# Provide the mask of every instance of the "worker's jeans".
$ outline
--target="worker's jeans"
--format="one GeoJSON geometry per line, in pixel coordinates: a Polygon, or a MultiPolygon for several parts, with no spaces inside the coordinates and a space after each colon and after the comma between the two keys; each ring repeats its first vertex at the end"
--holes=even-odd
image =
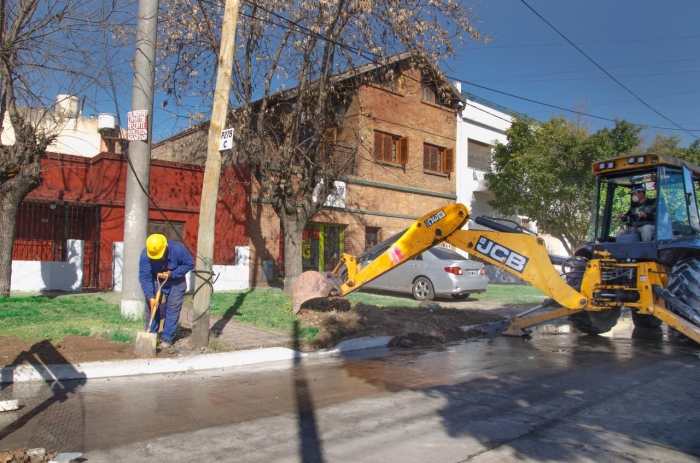
{"type": "MultiPolygon", "coordinates": [[[[161,339],[171,342],[177,329],[183,301],[187,285],[186,280],[182,282],[168,286],[163,287],[164,301],[159,307],[155,315],[155,326],[159,326],[164,318],[163,330],[161,335],[161,339]]],[[[150,325],[150,309],[147,302],[146,331],[150,325]]]]}

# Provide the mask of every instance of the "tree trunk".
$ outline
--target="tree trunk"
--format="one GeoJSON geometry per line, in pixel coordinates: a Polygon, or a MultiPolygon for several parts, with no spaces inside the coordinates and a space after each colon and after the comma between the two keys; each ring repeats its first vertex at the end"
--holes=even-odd
{"type": "Polygon", "coordinates": [[[566,236],[562,234],[555,236],[559,239],[568,255],[572,257],[574,249],[572,249],[566,236]]]}
{"type": "Polygon", "coordinates": [[[302,272],[302,234],[305,223],[300,226],[297,216],[291,217],[285,215],[280,219],[282,223],[284,232],[283,243],[284,241],[284,292],[291,295],[294,283],[302,272]]]}
{"type": "MultiPolygon", "coordinates": [[[[12,251],[16,230],[16,224],[19,208],[24,195],[19,194],[15,191],[5,191],[0,194],[0,297],[10,297],[12,264],[12,251]]],[[[6,190],[7,184],[4,184],[1,189],[6,190]]]]}

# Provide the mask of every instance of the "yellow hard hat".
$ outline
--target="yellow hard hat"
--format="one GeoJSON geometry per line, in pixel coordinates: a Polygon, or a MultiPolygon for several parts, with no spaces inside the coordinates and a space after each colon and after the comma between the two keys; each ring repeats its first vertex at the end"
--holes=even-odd
{"type": "Polygon", "coordinates": [[[167,247],[167,240],[165,236],[161,234],[153,234],[148,237],[146,241],[146,245],[147,253],[149,258],[155,260],[160,260],[163,256],[167,247]]]}

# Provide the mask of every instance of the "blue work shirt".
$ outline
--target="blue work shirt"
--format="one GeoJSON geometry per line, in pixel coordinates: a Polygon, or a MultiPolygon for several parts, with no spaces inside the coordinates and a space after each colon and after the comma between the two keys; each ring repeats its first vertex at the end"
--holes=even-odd
{"type": "Polygon", "coordinates": [[[139,280],[144,294],[147,299],[154,298],[158,287],[157,274],[167,271],[171,272],[168,281],[164,286],[169,286],[183,282],[186,274],[194,268],[195,264],[192,256],[183,245],[174,241],[168,241],[166,250],[164,256],[159,260],[153,260],[148,257],[146,249],[142,251],[139,262],[139,280]]]}

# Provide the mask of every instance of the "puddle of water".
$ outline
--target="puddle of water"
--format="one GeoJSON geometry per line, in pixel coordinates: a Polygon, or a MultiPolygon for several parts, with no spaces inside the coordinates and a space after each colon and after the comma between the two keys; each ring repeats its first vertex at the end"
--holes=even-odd
{"type": "MultiPolygon", "coordinates": [[[[608,332],[600,335],[607,338],[652,340],[656,341],[661,340],[665,341],[674,340],[675,336],[669,332],[669,327],[665,324],[658,328],[647,328],[635,327],[630,314],[623,312],[614,328],[608,332]]],[[[584,334],[575,328],[565,319],[560,319],[549,323],[537,326],[531,328],[533,333],[550,335],[567,334],[584,334]]]]}

